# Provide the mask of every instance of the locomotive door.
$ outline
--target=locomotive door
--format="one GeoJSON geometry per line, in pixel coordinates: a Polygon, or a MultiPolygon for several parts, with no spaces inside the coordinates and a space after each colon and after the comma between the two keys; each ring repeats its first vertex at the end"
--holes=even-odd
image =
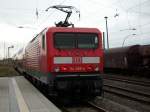
{"type": "Polygon", "coordinates": [[[41,34],[40,38],[41,36],[40,41],[40,50],[39,48],[40,55],[39,60],[40,66],[40,70],[43,72],[47,71],[46,70],[46,65],[47,67],[46,62],[46,42],[45,33],[41,34]]]}

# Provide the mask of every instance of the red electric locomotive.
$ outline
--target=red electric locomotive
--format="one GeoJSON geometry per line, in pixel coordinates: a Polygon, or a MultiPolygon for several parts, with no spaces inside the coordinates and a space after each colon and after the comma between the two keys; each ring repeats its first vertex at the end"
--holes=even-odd
{"type": "Polygon", "coordinates": [[[69,28],[55,27],[51,27],[53,28],[48,28],[43,31],[28,44],[25,50],[25,60],[26,62],[25,67],[25,71],[27,72],[38,80],[39,80],[51,87],[60,91],[66,91],[70,89],[74,89],[76,88],[81,89],[82,87],[82,90],[96,94],[100,94],[102,90],[102,82],[100,77],[100,73],[103,72],[103,61],[102,40],[102,36],[98,29],[90,28],[69,28]]]}
{"type": "MultiPolygon", "coordinates": [[[[29,42],[29,43],[25,49],[24,64],[23,66],[26,73],[34,80],[40,81],[43,84],[45,84],[51,95],[52,92],[56,94],[65,94],[63,95],[69,94],[74,95],[87,96],[91,95],[92,97],[94,96],[101,95],[102,91],[102,85],[103,87],[102,80],[100,75],[103,71],[103,61],[102,38],[102,34],[98,29],[94,28],[85,28],[63,27],[50,27],[45,29],[39,34],[29,42]]],[[[55,26],[62,26],[61,22],[55,26]]],[[[64,26],[66,26],[66,21],[65,24],[64,26]]]]}

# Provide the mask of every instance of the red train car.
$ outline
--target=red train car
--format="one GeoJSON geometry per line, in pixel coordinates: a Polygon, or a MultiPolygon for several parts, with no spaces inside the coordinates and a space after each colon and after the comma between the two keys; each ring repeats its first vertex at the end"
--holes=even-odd
{"type": "Polygon", "coordinates": [[[98,29],[94,28],[78,28],[56,27],[51,27],[45,29],[39,34],[29,42],[25,49],[23,68],[28,75],[34,80],[36,80],[45,85],[51,94],[52,92],[55,94],[69,94],[71,93],[72,95],[79,94],[83,96],[88,96],[89,98],[89,95],[94,96],[101,95],[102,91],[102,85],[103,87],[102,80],[100,75],[103,71],[103,60],[102,39],[102,35],[100,31],[98,29]]]}

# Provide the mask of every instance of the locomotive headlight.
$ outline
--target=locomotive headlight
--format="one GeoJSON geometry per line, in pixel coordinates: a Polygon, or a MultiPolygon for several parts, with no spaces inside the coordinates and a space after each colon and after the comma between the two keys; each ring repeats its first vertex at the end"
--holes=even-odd
{"type": "Polygon", "coordinates": [[[99,71],[99,67],[97,67],[96,66],[95,71],[99,71]]]}
{"type": "Polygon", "coordinates": [[[58,67],[54,68],[54,70],[55,72],[59,72],[61,70],[59,69],[61,68],[58,67]]]}
{"type": "Polygon", "coordinates": [[[63,71],[67,71],[68,69],[68,68],[63,66],[59,68],[61,69],[59,70],[63,71]]]}
{"type": "Polygon", "coordinates": [[[92,71],[93,70],[92,66],[88,66],[87,69],[87,71],[92,71]]]}

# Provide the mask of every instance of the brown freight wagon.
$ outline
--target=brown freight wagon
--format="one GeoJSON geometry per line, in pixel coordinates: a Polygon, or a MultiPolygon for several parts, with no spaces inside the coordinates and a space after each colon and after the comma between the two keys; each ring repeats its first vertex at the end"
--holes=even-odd
{"type": "Polygon", "coordinates": [[[142,67],[144,71],[146,71],[144,70],[150,71],[150,45],[144,45],[140,47],[140,53],[142,56],[142,61],[143,59],[142,63],[143,67],[142,67]]]}
{"type": "Polygon", "coordinates": [[[124,70],[122,71],[129,70],[133,70],[131,71],[135,70],[140,69],[142,65],[142,57],[140,47],[140,45],[135,45],[131,46],[125,47],[112,48],[108,50],[105,50],[104,64],[105,70],[124,70]]]}

